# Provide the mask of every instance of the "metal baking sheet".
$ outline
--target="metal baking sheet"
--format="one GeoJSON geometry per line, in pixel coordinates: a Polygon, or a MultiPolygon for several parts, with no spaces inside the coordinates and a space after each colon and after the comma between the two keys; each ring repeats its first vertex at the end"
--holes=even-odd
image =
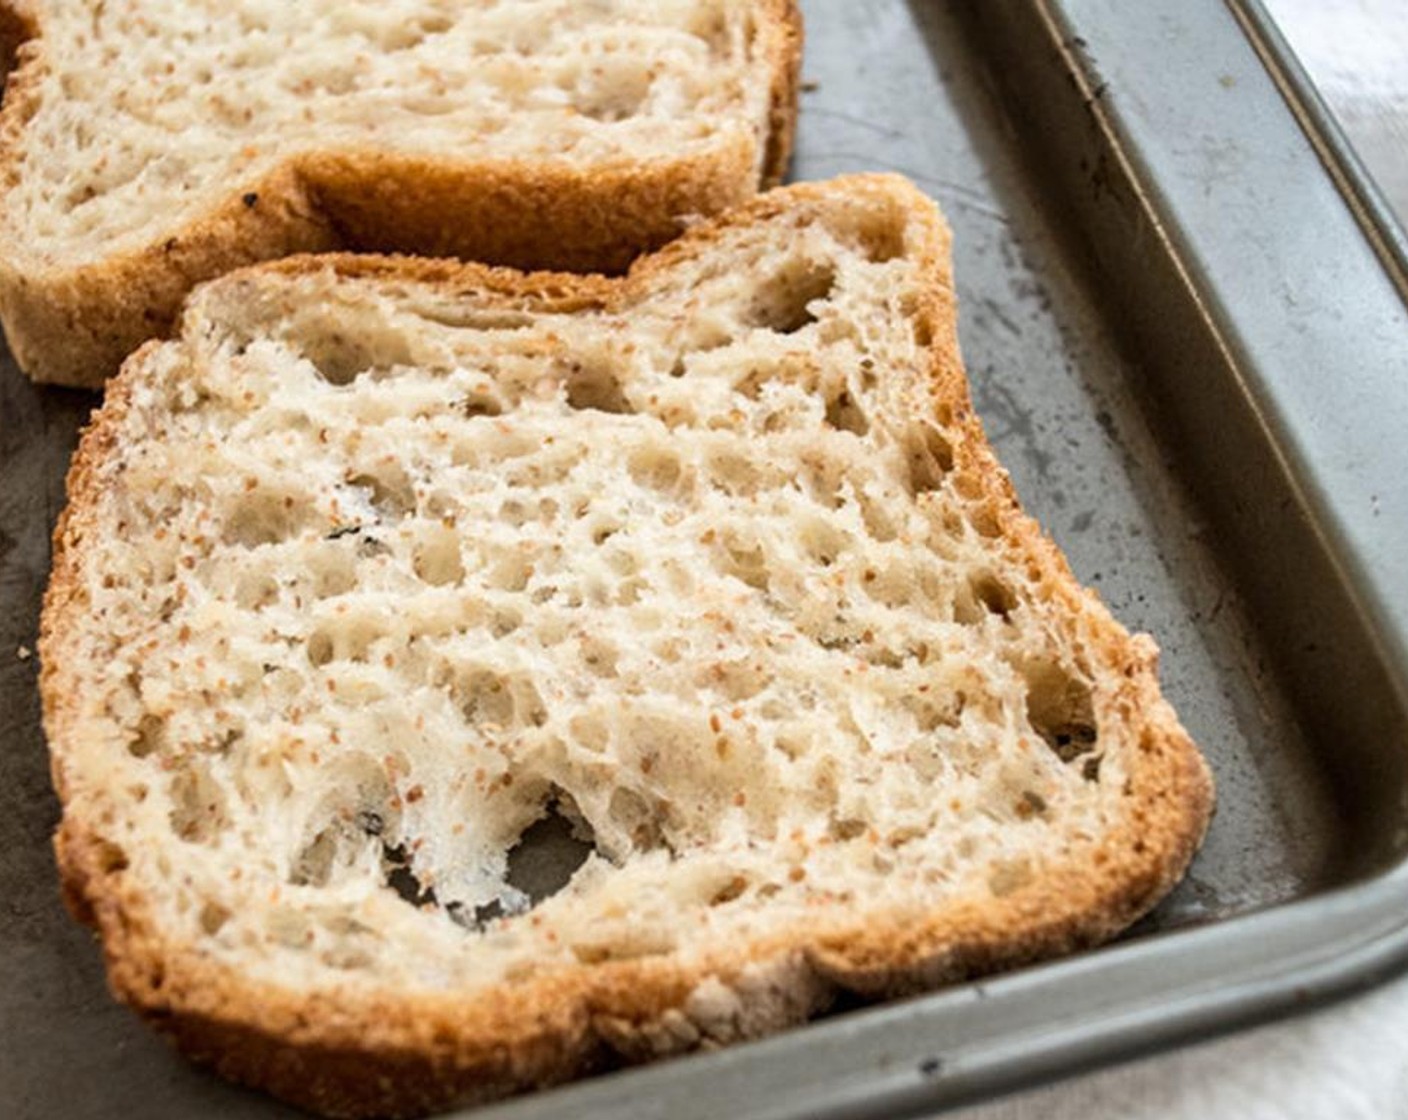
{"type": "MultiPolygon", "coordinates": [[[[916,1114],[1296,1008],[1388,975],[1408,956],[1408,454],[1398,440],[1408,429],[1408,329],[1400,236],[1384,220],[1253,0],[815,0],[804,4],[808,34],[795,178],[886,168],[906,173],[941,203],[954,229],[962,340],[978,409],[1024,501],[1124,622],[1159,638],[1165,687],[1217,773],[1220,810],[1186,882],[1120,943],[1070,959],[889,1006],[847,1009],[776,1039],[617,1073],[475,1113],[476,1117],[850,1117],[916,1114]]],[[[32,650],[64,468],[92,396],[28,386],[6,356],[0,365],[0,729],[0,908],[0,1099],[13,1117],[278,1117],[292,1112],[192,1069],[106,995],[97,947],[61,910],[48,838],[57,817],[39,720],[32,650]]]]}

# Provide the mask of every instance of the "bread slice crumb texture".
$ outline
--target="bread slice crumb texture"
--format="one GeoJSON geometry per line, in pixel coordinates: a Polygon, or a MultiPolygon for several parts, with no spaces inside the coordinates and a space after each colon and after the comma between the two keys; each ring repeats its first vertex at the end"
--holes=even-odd
{"type": "Polygon", "coordinates": [[[618,273],[701,218],[716,215],[782,179],[792,147],[802,26],[795,0],[394,0],[390,3],[122,0],[100,3],[0,0],[0,68],[8,69],[0,115],[0,318],[17,364],[35,380],[97,389],[144,340],[170,335],[183,299],[196,284],[256,262],[305,252],[370,251],[452,257],[520,268],[618,273]]]}
{"type": "MultiPolygon", "coordinates": [[[[197,291],[176,337],[130,359],[79,453],[44,622],[45,710],[66,817],[60,853],[78,910],[98,924],[131,1001],[282,1031],[238,994],[255,985],[268,1005],[333,1008],[333,1021],[376,1013],[401,1049],[400,1017],[431,1006],[464,1047],[466,1007],[576,1008],[582,1037],[635,1058],[768,1031],[817,1011],[835,991],[903,992],[1104,939],[1147,909],[1180,875],[1207,822],[1207,771],[1156,687],[1153,642],[1124,633],[1022,512],[971,411],[957,355],[945,228],[931,204],[900,179],[862,177],[774,192],[608,282],[407,261],[308,257],[234,274],[197,291]],[[532,898],[511,870],[546,819],[577,837],[581,863],[550,897],[532,898]],[[233,997],[173,995],[173,960],[195,960],[185,975],[240,977],[233,997]],[[154,957],[166,963],[164,995],[147,981],[154,957]]],[[[587,1050],[561,1049],[548,1071],[506,1077],[505,1086],[571,1073],[587,1050]]],[[[359,1105],[320,1088],[314,1106],[359,1112],[359,1105]]]]}
{"type": "Polygon", "coordinates": [[[309,154],[364,147],[467,163],[485,159],[559,162],[583,169],[613,162],[677,160],[742,142],[761,164],[766,139],[770,61],[754,27],[756,4],[727,0],[654,2],[539,0],[479,3],[409,0],[388,4],[229,2],[173,3],[112,0],[101,5],[47,2],[37,8],[35,49],[44,62],[23,93],[35,106],[23,122],[8,170],[7,224],[33,255],[48,260],[96,259],[187,224],[237,181],[255,185],[274,168],[309,154]]]}

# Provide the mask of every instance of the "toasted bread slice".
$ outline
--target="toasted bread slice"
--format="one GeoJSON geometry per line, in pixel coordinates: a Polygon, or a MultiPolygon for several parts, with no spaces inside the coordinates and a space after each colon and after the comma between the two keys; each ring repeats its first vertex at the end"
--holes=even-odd
{"type": "Polygon", "coordinates": [[[1210,776],[1156,682],[1154,642],[1123,630],[1021,509],[973,414],[958,351],[946,229],[934,206],[901,178],[866,176],[776,190],[685,236],[615,281],[391,258],[301,257],[234,273],[196,291],[171,342],[148,344],[126,363],[77,453],[42,623],[44,713],[64,815],[56,846],[71,906],[100,932],[114,990],[197,1058],[330,1115],[409,1114],[571,1078],[607,1049],[632,1060],[749,1038],[805,1020],[844,990],[874,997],[908,993],[1098,943],[1146,912],[1182,874],[1209,819],[1210,776]],[[534,900],[510,874],[521,836],[556,812],[591,850],[560,891],[534,900]]]}
{"type": "Polygon", "coordinates": [[[0,113],[0,318],[19,366],[37,380],[97,387],[142,340],[164,335],[191,286],[241,265],[298,252],[342,248],[457,256],[523,268],[621,271],[637,253],[675,237],[684,221],[717,212],[780,180],[791,148],[801,27],[793,0],[509,0],[494,4],[415,0],[271,4],[240,0],[114,0],[96,5],[0,0],[0,68],[17,58],[0,113]]]}

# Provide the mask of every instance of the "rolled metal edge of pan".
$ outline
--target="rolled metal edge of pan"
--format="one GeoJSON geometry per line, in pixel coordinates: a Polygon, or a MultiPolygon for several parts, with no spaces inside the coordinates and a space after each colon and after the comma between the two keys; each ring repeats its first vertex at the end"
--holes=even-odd
{"type": "MultiPolygon", "coordinates": [[[[1146,6],[1114,0],[1000,0],[984,18],[1002,19],[1023,7],[1067,58],[1074,90],[1097,120],[1223,357],[1258,431],[1297,496],[1306,539],[1316,541],[1344,593],[1325,602],[1349,608],[1379,694],[1378,725],[1401,734],[1377,749],[1402,753],[1408,708],[1408,446],[1398,440],[1408,428],[1408,314],[1404,305],[1404,239],[1255,0],[1190,0],[1146,6]]],[[[628,1115],[683,1120],[730,1115],[829,1119],[919,1114],[1302,1010],[1382,981],[1408,966],[1408,834],[1400,825],[1384,842],[1385,858],[1346,886],[1213,925],[1170,932],[1057,963],[826,1021],[759,1043],[617,1074],[473,1113],[480,1120],[544,1120],[628,1115]]],[[[1402,806],[1404,789],[1384,795],[1402,806]]]]}
{"type": "Polygon", "coordinates": [[[831,1120],[915,1116],[1059,1077],[1309,1007],[1392,975],[1408,962],[1405,940],[1404,875],[1396,873],[1371,884],[1335,892],[1312,907],[1297,903],[1259,914],[1117,946],[1093,954],[822,1022],[768,1040],[616,1074],[473,1113],[475,1120],[556,1120],[628,1116],[642,1120],[698,1120],[728,1116],[831,1120]]]}
{"type": "Polygon", "coordinates": [[[1226,0],[1284,97],[1322,159],[1323,164],[1355,211],[1366,236],[1377,251],[1404,298],[1408,300],[1408,232],[1384,196],[1310,77],[1260,0],[1226,0]]]}

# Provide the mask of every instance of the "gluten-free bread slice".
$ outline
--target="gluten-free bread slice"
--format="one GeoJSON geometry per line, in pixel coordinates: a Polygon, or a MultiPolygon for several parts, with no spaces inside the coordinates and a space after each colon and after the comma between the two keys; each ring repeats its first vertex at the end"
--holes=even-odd
{"type": "Polygon", "coordinates": [[[20,367],[38,380],[97,387],[141,341],[167,333],[182,299],[195,283],[248,263],[298,252],[342,248],[458,256],[516,267],[619,271],[638,253],[676,236],[683,221],[716,213],[780,179],[791,147],[801,26],[792,0],[502,0],[492,3],[439,0],[273,3],[256,0],[108,0],[104,3],[0,0],[0,71],[16,59],[0,114],[0,318],[20,367]]]}
{"type": "Polygon", "coordinates": [[[744,1039],[803,1021],[844,991],[882,998],[1096,944],[1146,912],[1182,873],[1207,824],[1208,771],[1156,684],[1154,642],[1122,629],[1022,510],[972,411],[957,348],[946,229],[932,204],[901,179],[875,176],[781,189],[701,227],[613,281],[396,259],[297,258],[232,274],[196,291],[171,342],[147,344],[115,380],[77,456],[42,625],[43,697],[63,815],[57,851],[72,909],[100,932],[114,991],[201,1061],[302,1104],[337,1115],[406,1114],[570,1078],[609,1052],[634,1060],[744,1039]],[[553,816],[591,849],[565,887],[535,903],[509,875],[522,836],[553,816]]]}

